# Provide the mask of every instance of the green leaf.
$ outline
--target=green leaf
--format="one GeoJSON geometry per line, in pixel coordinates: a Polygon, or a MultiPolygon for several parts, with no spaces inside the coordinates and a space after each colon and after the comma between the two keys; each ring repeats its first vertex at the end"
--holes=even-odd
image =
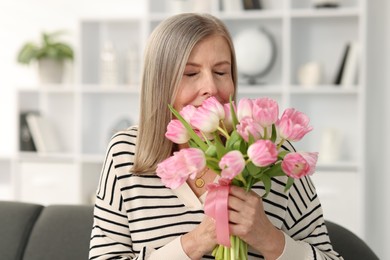
{"type": "Polygon", "coordinates": [[[47,33],[43,32],[41,36],[41,44],[35,44],[29,42],[23,45],[23,46],[19,52],[17,57],[17,61],[24,64],[28,64],[34,60],[39,60],[44,58],[48,58],[53,59],[60,61],[67,60],[65,59],[73,60],[74,56],[73,50],[71,46],[63,42],[58,41],[56,38],[64,33],[64,31],[57,31],[59,32],[47,33]]]}
{"type": "Polygon", "coordinates": [[[283,160],[285,156],[289,153],[290,153],[290,152],[286,150],[283,150],[278,153],[278,158],[279,160],[283,160]]]}
{"type": "Polygon", "coordinates": [[[237,116],[234,109],[232,97],[231,95],[229,99],[230,106],[231,118],[232,116],[233,129],[236,130],[236,126],[239,122],[238,121],[237,116]]]}
{"type": "Polygon", "coordinates": [[[234,130],[231,134],[229,139],[227,140],[226,145],[226,149],[230,151],[230,150],[234,150],[235,144],[241,139],[242,139],[241,137],[238,133],[238,132],[234,130]]]}
{"type": "Polygon", "coordinates": [[[196,142],[191,139],[188,141],[190,147],[197,148],[201,149],[196,142]]]}
{"type": "Polygon", "coordinates": [[[233,145],[232,150],[236,150],[241,151],[242,148],[241,145],[243,141],[239,139],[239,140],[236,141],[233,145]]]}
{"type": "Polygon", "coordinates": [[[257,166],[253,164],[253,162],[249,161],[251,162],[247,163],[246,167],[245,167],[250,175],[255,178],[259,178],[261,176],[262,172],[262,168],[257,166]]]}
{"type": "Polygon", "coordinates": [[[214,142],[216,149],[217,158],[220,159],[229,151],[227,150],[226,150],[221,139],[219,134],[215,132],[214,134],[215,138],[215,142],[214,142]]]}
{"type": "Polygon", "coordinates": [[[275,142],[277,137],[277,133],[275,124],[272,124],[272,129],[271,140],[274,144],[275,142]]]}
{"type": "Polygon", "coordinates": [[[289,190],[293,184],[294,182],[294,178],[290,177],[289,176],[284,190],[285,192],[289,190]]]}
{"type": "Polygon", "coordinates": [[[232,185],[240,187],[244,187],[245,186],[243,182],[235,178],[234,178],[231,183],[232,185]]]}
{"type": "Polygon", "coordinates": [[[207,167],[211,169],[216,173],[220,175],[221,171],[221,169],[219,167],[218,162],[215,161],[215,160],[208,158],[206,158],[206,163],[207,167]]]}
{"type": "Polygon", "coordinates": [[[214,158],[217,157],[217,149],[215,145],[209,145],[206,151],[205,152],[206,156],[214,158]]]}
{"type": "Polygon", "coordinates": [[[269,176],[270,178],[273,177],[280,176],[284,176],[285,174],[282,169],[281,167],[281,163],[276,163],[278,164],[275,164],[269,167],[264,173],[265,174],[269,176]]]}
{"type": "Polygon", "coordinates": [[[271,189],[271,178],[269,176],[265,175],[264,174],[262,180],[265,188],[265,192],[266,191],[263,197],[267,197],[271,189]]]}
{"type": "Polygon", "coordinates": [[[17,59],[17,61],[24,64],[28,64],[36,57],[38,50],[38,46],[32,43],[26,43],[19,52],[17,59]]]}
{"type": "Polygon", "coordinates": [[[252,134],[250,133],[249,132],[248,139],[248,146],[252,145],[255,141],[255,140],[252,134]]]}

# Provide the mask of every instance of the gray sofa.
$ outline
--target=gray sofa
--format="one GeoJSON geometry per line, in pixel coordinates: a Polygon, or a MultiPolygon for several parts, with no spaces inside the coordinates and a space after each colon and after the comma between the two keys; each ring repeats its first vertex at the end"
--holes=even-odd
{"type": "MultiPolygon", "coordinates": [[[[17,202],[0,201],[0,259],[5,260],[84,260],[88,259],[89,244],[93,217],[93,206],[71,205],[53,205],[45,207],[41,205],[17,202]]],[[[354,259],[374,260],[378,258],[370,248],[359,238],[351,232],[337,224],[327,221],[327,225],[330,238],[334,247],[346,260],[354,259]]]]}
{"type": "Polygon", "coordinates": [[[84,260],[88,259],[89,244],[93,218],[93,206],[69,205],[53,205],[45,207],[41,205],[17,202],[0,201],[0,259],[7,260],[46,260],[50,259],[63,260],[84,260]]]}

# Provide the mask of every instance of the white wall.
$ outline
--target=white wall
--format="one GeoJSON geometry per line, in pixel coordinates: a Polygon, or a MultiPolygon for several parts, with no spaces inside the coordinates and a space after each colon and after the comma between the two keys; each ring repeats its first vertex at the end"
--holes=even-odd
{"type": "Polygon", "coordinates": [[[385,159],[383,163],[384,169],[382,173],[385,179],[384,182],[386,185],[383,196],[384,198],[384,226],[382,231],[384,234],[384,246],[383,259],[390,259],[390,221],[389,223],[390,215],[390,187],[389,189],[390,181],[390,168],[388,163],[386,163],[390,157],[390,101],[390,70],[389,72],[390,64],[390,52],[389,48],[390,44],[390,20],[388,16],[390,12],[390,3],[386,0],[386,8],[384,8],[386,15],[386,20],[384,24],[385,45],[383,49],[385,52],[385,62],[383,72],[386,76],[384,84],[382,85],[384,90],[385,108],[385,116],[384,120],[385,126],[386,139],[384,143],[385,151],[385,159]]]}
{"type": "Polygon", "coordinates": [[[23,66],[16,63],[16,56],[18,51],[24,42],[29,41],[38,41],[42,31],[52,31],[63,29],[70,31],[66,38],[73,46],[77,46],[77,36],[78,22],[81,18],[98,16],[123,17],[130,14],[139,14],[145,12],[145,5],[142,1],[134,0],[1,0],[0,3],[0,155],[8,155],[16,152],[16,115],[16,104],[15,89],[19,86],[32,85],[37,83],[37,79],[34,66],[23,66]]]}
{"type": "Polygon", "coordinates": [[[390,11],[390,5],[388,1],[375,1],[375,4],[367,5],[368,9],[368,54],[367,60],[368,64],[367,108],[367,166],[367,182],[368,190],[366,199],[367,211],[367,219],[366,226],[367,242],[371,246],[381,259],[390,259],[390,191],[389,187],[390,183],[390,169],[388,165],[390,154],[390,92],[389,88],[390,80],[390,52],[389,48],[390,40],[390,20],[386,17],[390,11]]]}

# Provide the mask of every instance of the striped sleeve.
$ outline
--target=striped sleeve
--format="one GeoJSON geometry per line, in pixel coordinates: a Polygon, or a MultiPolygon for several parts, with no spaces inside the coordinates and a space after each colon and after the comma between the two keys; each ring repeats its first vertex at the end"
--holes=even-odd
{"type": "Polygon", "coordinates": [[[124,145],[125,141],[121,138],[121,134],[117,134],[112,139],[109,145],[105,160],[102,169],[96,195],[94,214],[94,219],[91,237],[90,246],[89,259],[136,259],[132,249],[132,243],[125,209],[123,207],[123,203],[114,164],[113,154],[117,148],[124,145]]]}
{"type": "MultiPolygon", "coordinates": [[[[99,183],[96,194],[96,198],[94,212],[94,219],[90,243],[89,260],[116,259],[137,259],[166,259],[179,260],[188,259],[181,245],[181,237],[179,236],[158,249],[143,245],[140,250],[135,250],[133,247],[137,241],[132,241],[130,223],[128,212],[132,212],[135,210],[130,208],[132,204],[127,201],[123,195],[125,190],[129,188],[128,184],[125,180],[129,180],[130,172],[134,159],[137,132],[137,128],[132,128],[127,131],[120,132],[113,137],[109,145],[105,160],[102,169],[99,183]]],[[[140,218],[133,221],[140,221],[140,218]]],[[[147,191],[153,192],[151,189],[147,191]]]]}
{"type": "Polygon", "coordinates": [[[338,253],[334,251],[330,242],[322,211],[321,205],[311,179],[307,176],[296,180],[288,195],[288,205],[282,230],[285,232],[286,241],[286,245],[283,253],[278,260],[290,259],[294,258],[295,259],[343,259],[338,253]]]}

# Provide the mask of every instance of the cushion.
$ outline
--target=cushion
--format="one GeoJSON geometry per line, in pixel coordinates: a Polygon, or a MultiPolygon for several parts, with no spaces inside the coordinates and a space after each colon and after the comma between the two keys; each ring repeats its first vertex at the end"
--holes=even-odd
{"type": "Polygon", "coordinates": [[[93,205],[52,205],[46,207],[37,221],[32,231],[23,260],[50,260],[54,259],[59,260],[83,260],[88,259],[89,245],[93,221],[93,205]]]}
{"type": "Polygon", "coordinates": [[[0,212],[1,210],[0,219],[0,259],[9,259],[18,260],[22,259],[24,250],[30,233],[35,222],[40,214],[43,207],[42,205],[8,201],[0,201],[0,212]]]}

